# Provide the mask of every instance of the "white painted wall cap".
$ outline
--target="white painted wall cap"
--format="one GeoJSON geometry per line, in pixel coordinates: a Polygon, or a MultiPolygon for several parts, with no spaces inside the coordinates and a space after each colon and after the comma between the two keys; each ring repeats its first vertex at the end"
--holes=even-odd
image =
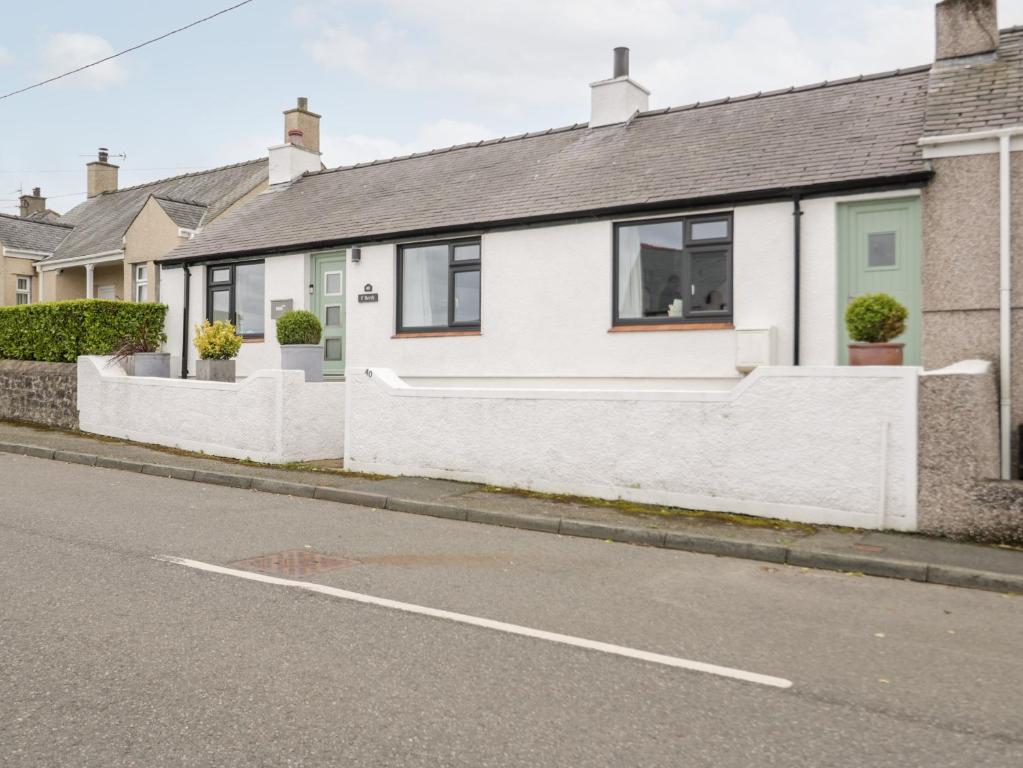
{"type": "Polygon", "coordinates": [[[992,369],[992,363],[988,360],[972,359],[958,362],[944,368],[929,371],[925,371],[920,375],[927,376],[956,375],[983,375],[989,373],[992,369]]]}
{"type": "Polygon", "coordinates": [[[651,91],[626,75],[618,78],[611,78],[590,83],[591,88],[623,82],[626,82],[637,88],[645,93],[649,96],[651,91]]]}

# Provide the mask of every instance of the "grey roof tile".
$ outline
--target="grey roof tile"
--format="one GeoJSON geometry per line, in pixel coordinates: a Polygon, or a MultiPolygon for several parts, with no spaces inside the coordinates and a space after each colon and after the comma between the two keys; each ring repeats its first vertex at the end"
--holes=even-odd
{"type": "Polygon", "coordinates": [[[74,225],[74,229],[50,258],[56,260],[120,249],[125,231],[151,196],[186,204],[206,206],[207,219],[213,219],[267,178],[268,164],[267,159],[259,159],[156,181],[103,194],[89,199],[67,212],[61,219],[62,223],[74,225]]]}
{"type": "Polygon", "coordinates": [[[154,198],[172,220],[180,227],[193,230],[198,229],[209,207],[205,204],[192,201],[177,200],[167,197],[153,195],[154,198]]]}
{"type": "Polygon", "coordinates": [[[928,90],[924,134],[928,136],[962,133],[1018,125],[1023,123],[1023,26],[1001,30],[997,56],[975,57],[962,61],[938,62],[932,70],[928,90]]]}
{"type": "Polygon", "coordinates": [[[0,245],[10,248],[52,253],[64,239],[68,237],[71,229],[68,225],[15,216],[0,213],[0,245]]]}
{"type": "Polygon", "coordinates": [[[289,249],[429,231],[455,230],[541,218],[555,219],[619,208],[649,206],[834,183],[866,183],[878,179],[927,172],[916,142],[922,133],[929,66],[876,77],[862,78],[704,104],[640,113],[627,123],[592,129],[579,125],[308,174],[280,190],[258,196],[220,226],[210,228],[167,255],[172,260],[289,249]]]}

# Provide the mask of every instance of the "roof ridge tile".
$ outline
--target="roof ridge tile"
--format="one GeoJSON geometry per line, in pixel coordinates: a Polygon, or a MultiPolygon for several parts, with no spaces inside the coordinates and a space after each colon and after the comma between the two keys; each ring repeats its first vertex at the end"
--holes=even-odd
{"type": "Polygon", "coordinates": [[[75,225],[61,222],[51,222],[25,217],[18,215],[8,214],[0,212],[0,217],[13,221],[17,221],[39,225],[55,227],[60,227],[68,229],[73,229],[75,225]]]}
{"type": "Polygon", "coordinates": [[[207,169],[187,173],[155,180],[127,187],[120,188],[102,193],[96,197],[112,196],[122,192],[138,190],[150,186],[166,182],[218,172],[256,163],[267,162],[267,157],[234,163],[207,169]]]}

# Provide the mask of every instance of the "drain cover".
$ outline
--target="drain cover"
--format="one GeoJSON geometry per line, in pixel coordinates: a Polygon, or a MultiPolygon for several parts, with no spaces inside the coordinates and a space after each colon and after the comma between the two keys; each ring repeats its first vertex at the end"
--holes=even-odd
{"type": "Polygon", "coordinates": [[[332,555],[327,555],[304,549],[294,549],[280,552],[262,555],[233,562],[228,564],[238,569],[258,572],[271,575],[300,577],[357,565],[359,561],[332,555]]]}

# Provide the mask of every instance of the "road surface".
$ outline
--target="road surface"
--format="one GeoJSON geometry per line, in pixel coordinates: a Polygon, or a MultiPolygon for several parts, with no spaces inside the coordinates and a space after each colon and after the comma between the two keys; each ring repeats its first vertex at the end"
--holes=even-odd
{"type": "Polygon", "coordinates": [[[470,524],[205,485],[0,454],[0,766],[709,766],[983,766],[1023,766],[1023,599],[998,594],[772,565],[470,524]],[[265,575],[250,558],[286,551],[327,555],[332,569],[306,575],[265,575]]]}

